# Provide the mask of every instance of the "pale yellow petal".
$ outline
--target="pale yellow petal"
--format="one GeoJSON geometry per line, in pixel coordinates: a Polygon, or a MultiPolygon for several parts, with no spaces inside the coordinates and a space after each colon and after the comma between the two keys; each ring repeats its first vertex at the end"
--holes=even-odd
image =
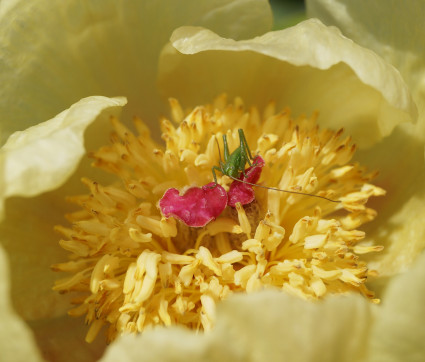
{"type": "Polygon", "coordinates": [[[307,0],[308,15],[320,18],[325,24],[337,26],[347,36],[359,44],[371,49],[395,66],[400,72],[410,89],[414,100],[418,107],[419,113],[419,121],[416,129],[411,132],[412,136],[418,137],[425,142],[425,48],[423,39],[425,38],[424,16],[425,12],[425,2],[416,0],[401,2],[397,0],[375,0],[371,2],[367,0],[354,1],[340,0],[307,0]]]}
{"type": "Polygon", "coordinates": [[[393,362],[400,361],[423,361],[425,354],[425,323],[425,254],[422,254],[413,265],[412,269],[401,275],[396,277],[392,280],[383,296],[382,306],[376,310],[375,322],[371,331],[370,358],[371,361],[393,362]]]}
{"type": "Polygon", "coordinates": [[[424,144],[420,139],[412,137],[414,124],[404,124],[397,127],[391,135],[378,144],[368,150],[358,152],[355,159],[361,163],[368,165],[369,169],[380,171],[375,183],[388,192],[385,197],[374,200],[373,207],[379,212],[376,221],[365,226],[366,240],[385,247],[383,252],[371,254],[369,258],[370,262],[370,268],[378,270],[381,276],[389,276],[407,270],[425,246],[425,225],[422,221],[425,216],[425,195],[423,191],[425,183],[425,172],[423,150],[424,144]],[[408,132],[405,126],[411,128],[412,132],[408,132]]]}
{"type": "Polygon", "coordinates": [[[291,29],[273,33],[245,42],[236,42],[218,37],[207,30],[196,28],[181,28],[174,35],[174,44],[179,50],[189,54],[179,54],[169,47],[163,54],[162,65],[165,94],[182,94],[187,103],[202,101],[205,95],[224,89],[232,95],[243,95],[249,100],[248,104],[263,104],[273,97],[277,100],[277,109],[289,104],[299,112],[311,112],[316,109],[320,112],[319,123],[336,129],[343,126],[356,143],[368,144],[384,135],[388,136],[368,149],[361,148],[355,158],[372,170],[379,170],[378,184],[387,190],[387,197],[381,199],[377,208],[379,215],[378,221],[366,226],[368,240],[384,246],[384,253],[371,255],[372,265],[383,275],[390,275],[406,269],[425,245],[424,230],[413,214],[422,214],[422,200],[421,191],[425,182],[425,171],[423,167],[423,142],[414,138],[415,124],[403,123],[389,136],[390,129],[410,115],[413,120],[416,113],[407,88],[397,71],[368,50],[357,46],[339,34],[338,30],[324,27],[314,19],[291,29]],[[322,68],[338,59],[350,65],[336,64],[325,70],[313,69],[313,63],[322,68]],[[295,67],[284,61],[274,59],[273,56],[291,60],[305,65],[295,67]],[[373,86],[383,94],[377,97],[378,92],[372,91],[373,86]]]}
{"type": "Polygon", "coordinates": [[[70,307],[70,298],[51,290],[58,277],[50,268],[51,265],[66,259],[66,254],[58,245],[61,235],[53,230],[53,226],[64,222],[64,213],[68,211],[64,198],[65,194],[49,192],[40,196],[29,198],[21,198],[15,197],[7,200],[5,217],[0,226],[0,241],[4,247],[10,260],[11,280],[12,287],[11,298],[18,314],[26,320],[31,320],[64,315],[70,307]]]}
{"type": "Polygon", "coordinates": [[[108,119],[108,115],[117,114],[126,102],[124,98],[89,97],[80,101],[50,120],[23,131],[17,132],[10,136],[6,143],[0,150],[0,160],[1,174],[0,213],[5,199],[12,196],[34,196],[44,192],[52,190],[63,184],[75,171],[85,151],[84,144],[84,132],[88,126],[99,118],[104,118],[108,119]]]}
{"type": "Polygon", "coordinates": [[[306,302],[277,291],[268,291],[250,295],[240,295],[232,297],[218,306],[218,318],[216,327],[208,333],[200,335],[176,328],[150,330],[139,336],[123,336],[109,347],[102,361],[155,361],[159,360],[178,361],[194,360],[199,361],[281,361],[283,357],[289,361],[312,361],[316,360],[331,361],[360,361],[365,355],[371,312],[371,305],[358,295],[342,296],[330,298],[321,303],[306,302]]]}
{"type": "Polygon", "coordinates": [[[145,0],[122,1],[110,0],[63,0],[59,1],[41,0],[25,1],[0,1],[0,82],[2,86],[0,92],[1,143],[14,131],[21,130],[50,118],[81,98],[93,95],[116,96],[123,95],[129,98],[129,106],[125,113],[131,117],[136,114],[154,124],[161,109],[156,87],[157,60],[161,49],[168,40],[173,30],[182,25],[204,25],[226,37],[247,38],[267,31],[271,28],[272,14],[267,0],[214,0],[210,1],[188,0],[183,2],[172,0],[153,1],[145,0]]]}
{"type": "Polygon", "coordinates": [[[370,304],[360,296],[354,295],[331,297],[319,303],[314,303],[300,300],[277,291],[270,291],[251,295],[239,295],[221,304],[218,309],[218,319],[216,328],[213,332],[216,349],[225,344],[236,354],[241,354],[245,360],[258,361],[271,360],[280,361],[283,355],[289,361],[311,361],[315,360],[332,361],[357,361],[364,357],[370,318],[370,304]]]}
{"type": "Polygon", "coordinates": [[[263,106],[271,99],[276,100],[278,109],[289,105],[295,114],[320,112],[319,124],[333,128],[340,128],[342,124],[358,145],[369,146],[388,135],[398,123],[416,119],[416,110],[407,87],[397,71],[373,52],[357,45],[345,37],[335,28],[328,28],[317,20],[312,19],[281,31],[272,32],[250,40],[238,41],[223,38],[206,29],[190,27],[179,28],[173,34],[171,41],[175,49],[170,46],[164,49],[160,62],[160,82],[165,96],[177,96],[186,104],[201,104],[218,93],[225,91],[231,96],[242,96],[246,103],[263,106]]]}
{"type": "Polygon", "coordinates": [[[5,0],[0,3],[0,16],[3,16],[21,0],[5,0]]]}
{"type": "Polygon", "coordinates": [[[84,139],[86,129],[90,133],[98,133],[102,130],[109,132],[109,116],[118,113],[126,99],[120,98],[91,97],[82,100],[53,119],[13,135],[2,149],[0,155],[4,167],[1,176],[3,198],[7,196],[4,218],[0,224],[0,240],[9,256],[10,262],[12,286],[12,299],[17,312],[26,319],[30,320],[61,315],[69,308],[69,299],[51,290],[57,276],[50,269],[51,265],[65,259],[65,253],[57,246],[60,235],[53,230],[53,226],[65,223],[64,216],[71,208],[65,201],[65,196],[75,194],[77,190],[85,189],[79,179],[83,173],[87,175],[90,168],[87,161],[79,163],[85,152],[84,145],[93,142],[84,139]],[[78,166],[80,172],[74,174],[78,166]],[[37,194],[42,194],[34,197],[25,198],[37,194]],[[42,300],[42,303],[33,302],[42,300]]]}
{"type": "MultiPolygon", "coordinates": [[[[42,355],[46,361],[65,362],[90,362],[97,361],[103,353],[106,347],[106,343],[104,338],[98,338],[93,342],[89,344],[85,341],[85,336],[87,332],[87,327],[84,322],[84,318],[72,318],[66,314],[60,317],[28,322],[42,355]]],[[[25,361],[32,361],[30,358],[25,361]]]]}
{"type": "Polygon", "coordinates": [[[8,261],[2,247],[0,246],[0,329],[0,359],[3,361],[40,361],[42,360],[33,336],[28,327],[19,317],[15,312],[12,307],[10,299],[10,274],[8,268],[8,261]]]}
{"type": "Polygon", "coordinates": [[[203,335],[199,335],[182,328],[172,327],[170,328],[160,328],[146,332],[142,335],[123,335],[109,346],[100,361],[105,362],[113,362],[118,361],[122,362],[141,361],[150,361],[154,362],[161,361],[214,361],[208,348],[209,342],[203,335]]]}
{"type": "MultiPolygon", "coordinates": [[[[377,244],[384,245],[384,252],[373,255],[373,258],[369,264],[369,267],[379,271],[380,277],[389,276],[408,269],[416,258],[425,247],[425,229],[423,220],[425,220],[425,196],[420,193],[416,193],[410,197],[406,191],[404,194],[407,198],[403,204],[400,205],[400,209],[393,212],[387,220],[375,226],[368,234],[368,239],[375,240],[377,244]]],[[[389,214],[385,210],[385,205],[383,204],[382,219],[389,214]]],[[[396,206],[399,200],[389,201],[389,205],[396,206]]],[[[425,179],[422,174],[419,181],[425,181],[425,179]]],[[[419,187],[423,186],[418,182],[414,182],[419,187]]]]}
{"type": "Polygon", "coordinates": [[[361,152],[358,156],[361,161],[380,171],[378,183],[387,190],[387,196],[380,201],[378,221],[367,228],[367,238],[385,246],[383,253],[374,255],[370,267],[379,270],[381,275],[390,275],[407,270],[425,245],[425,227],[422,221],[425,214],[425,197],[423,191],[425,183],[424,157],[423,152],[425,135],[425,57],[423,15],[425,11],[425,3],[421,1],[402,2],[389,0],[369,2],[363,1],[352,2],[343,0],[315,0],[307,2],[307,9],[310,16],[319,17],[325,24],[338,26],[344,34],[360,44],[373,50],[397,68],[408,85],[419,112],[419,121],[416,125],[402,124],[395,131],[393,135],[374,147],[370,153],[361,152]]]}

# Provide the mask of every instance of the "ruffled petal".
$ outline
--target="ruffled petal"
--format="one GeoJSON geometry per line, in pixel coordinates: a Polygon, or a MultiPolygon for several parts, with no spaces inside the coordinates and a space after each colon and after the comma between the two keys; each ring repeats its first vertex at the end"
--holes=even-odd
{"type": "MultiPolygon", "coordinates": [[[[269,360],[281,360],[283,355],[288,361],[310,361],[318,359],[322,360],[355,361],[364,357],[370,321],[370,304],[361,297],[356,295],[331,297],[320,303],[313,303],[289,296],[278,291],[270,291],[247,296],[239,295],[225,303],[218,310],[218,317],[217,326],[214,335],[216,349],[227,342],[229,350],[236,354],[242,354],[242,360],[264,361],[265,357],[269,360]]],[[[222,358],[227,354],[223,353],[222,358]]]]}
{"type": "Polygon", "coordinates": [[[123,336],[108,348],[102,361],[141,361],[171,360],[176,361],[196,360],[221,361],[225,360],[240,361],[280,361],[283,357],[289,361],[309,361],[318,360],[357,361],[365,356],[370,321],[371,305],[361,297],[352,295],[327,298],[323,303],[306,302],[277,291],[267,291],[255,294],[235,296],[219,304],[217,312],[217,325],[211,332],[200,335],[177,328],[157,329],[138,336],[123,336]]]}
{"type": "MultiPolygon", "coordinates": [[[[59,246],[60,234],[54,231],[53,226],[66,223],[64,215],[72,209],[65,200],[67,184],[56,191],[48,192],[36,197],[30,198],[13,197],[6,201],[6,208],[5,217],[0,226],[0,240],[8,255],[10,263],[11,295],[15,309],[20,316],[26,320],[36,320],[44,318],[52,318],[64,315],[70,307],[71,296],[61,295],[51,289],[58,278],[66,276],[59,276],[51,270],[51,265],[61,260],[66,260],[66,253],[59,246]]],[[[73,183],[80,184],[78,178],[72,178],[73,183]]]]}
{"type": "Polygon", "coordinates": [[[423,15],[425,11],[425,3],[420,1],[411,1],[401,4],[396,1],[374,1],[373,3],[361,1],[353,2],[342,0],[307,1],[309,16],[316,16],[329,25],[336,25],[348,36],[360,44],[374,50],[398,69],[409,87],[419,112],[417,125],[401,124],[393,135],[374,148],[372,154],[359,153],[360,160],[380,170],[379,182],[388,190],[388,196],[382,201],[380,218],[386,222],[376,223],[374,228],[367,233],[368,238],[385,246],[384,252],[376,256],[370,266],[379,270],[381,275],[388,275],[407,270],[417,256],[425,247],[425,227],[421,221],[425,216],[425,197],[423,191],[425,180],[425,172],[423,152],[425,137],[425,57],[423,15]]]}
{"type": "Polygon", "coordinates": [[[248,38],[269,30],[272,22],[271,11],[267,0],[217,0],[205,2],[194,0],[179,2],[172,0],[153,1],[139,0],[129,1],[65,0],[57,2],[46,0],[27,1],[0,1],[0,82],[3,86],[0,91],[0,117],[2,121],[2,140],[6,139],[14,131],[21,130],[50,118],[81,98],[93,95],[115,96],[124,95],[130,100],[127,113],[130,117],[136,114],[147,120],[156,120],[161,111],[156,89],[157,59],[162,46],[167,42],[173,30],[179,26],[190,24],[207,26],[225,37],[248,38]]]}
{"type": "Polygon", "coordinates": [[[425,328],[424,324],[425,318],[425,254],[422,254],[414,265],[411,270],[395,278],[390,284],[383,297],[383,302],[380,308],[376,310],[376,320],[371,331],[370,356],[369,361],[376,361],[394,362],[399,361],[423,361],[425,354],[425,328]]]}
{"type": "Polygon", "coordinates": [[[0,326],[0,353],[2,361],[42,361],[33,337],[29,329],[16,314],[13,309],[10,300],[10,277],[8,267],[7,256],[0,245],[0,317],[1,321],[0,326]]]}
{"type": "Polygon", "coordinates": [[[69,299],[51,290],[54,280],[58,278],[50,269],[51,265],[65,258],[65,253],[57,245],[60,236],[53,231],[53,225],[64,224],[64,215],[70,210],[70,206],[66,205],[65,196],[74,194],[81,184],[78,173],[74,174],[78,166],[85,170],[84,174],[88,175],[88,162],[79,163],[85,152],[85,145],[91,145],[90,141],[85,141],[85,133],[98,134],[103,131],[109,133],[109,119],[111,115],[117,115],[126,102],[124,98],[91,97],[82,100],[54,118],[24,131],[13,134],[1,151],[0,155],[3,169],[1,182],[3,186],[2,191],[2,204],[7,197],[4,219],[0,225],[0,239],[10,258],[13,303],[18,313],[26,319],[30,320],[63,315],[69,307],[69,299]],[[39,300],[44,303],[34,303],[39,300]]]}
{"type": "Polygon", "coordinates": [[[371,170],[378,170],[379,174],[376,180],[376,184],[388,191],[386,196],[372,201],[371,206],[378,211],[378,216],[375,222],[366,225],[366,242],[372,242],[384,246],[384,251],[370,256],[369,268],[377,270],[382,277],[396,274],[402,271],[406,271],[425,247],[425,227],[422,221],[425,216],[425,195],[423,191],[425,183],[425,171],[423,155],[423,143],[418,138],[414,138],[410,132],[406,132],[406,126],[414,127],[414,125],[407,124],[398,126],[394,133],[369,150],[357,152],[356,160],[368,166],[371,170]]]}
{"type": "MultiPolygon", "coordinates": [[[[105,362],[113,362],[118,361],[127,362],[138,361],[142,362],[155,361],[173,361],[177,362],[182,361],[216,361],[208,352],[212,352],[208,347],[208,342],[204,335],[197,335],[186,329],[173,327],[167,329],[161,328],[139,335],[125,335],[113,343],[108,347],[104,356],[99,360],[105,362]]],[[[234,356],[228,355],[229,361],[234,356]]]]}
{"type": "Polygon", "coordinates": [[[425,38],[425,28],[423,24],[423,16],[425,12],[425,1],[409,1],[401,3],[396,0],[380,0],[372,2],[364,0],[354,2],[345,0],[307,0],[307,9],[310,16],[319,17],[326,25],[335,25],[347,36],[361,45],[371,49],[388,61],[398,69],[409,87],[419,111],[419,121],[416,129],[411,134],[425,142],[425,48],[423,39],[425,38]]]}
{"type": "MultiPolygon", "coordinates": [[[[56,318],[52,318],[36,321],[32,321],[28,323],[34,334],[38,346],[45,360],[59,362],[90,362],[97,361],[103,353],[106,347],[106,343],[103,338],[99,338],[89,345],[85,340],[85,336],[87,332],[87,327],[82,318],[72,318],[66,315],[56,318]]],[[[28,361],[32,361],[30,358],[28,361]]]]}
{"type": "Polygon", "coordinates": [[[17,132],[12,135],[1,149],[0,157],[1,175],[0,212],[2,212],[4,199],[13,196],[21,196],[30,197],[56,188],[64,183],[75,171],[85,151],[84,144],[84,130],[100,116],[116,114],[126,102],[125,98],[90,97],[80,101],[50,120],[32,127],[24,131],[17,132]]]}
{"type": "Polygon", "coordinates": [[[250,40],[238,41],[223,38],[206,29],[190,27],[179,28],[173,33],[171,46],[164,49],[160,62],[160,83],[166,96],[177,96],[186,104],[201,104],[224,90],[231,96],[240,96],[249,104],[263,106],[271,99],[275,99],[278,107],[290,106],[296,114],[320,111],[320,124],[332,128],[340,128],[343,120],[343,126],[360,146],[370,146],[389,134],[398,123],[416,119],[416,110],[407,87],[397,70],[371,51],[357,45],[345,37],[335,28],[328,28],[314,18],[291,28],[266,34],[250,40]]]}
{"type": "Polygon", "coordinates": [[[421,191],[425,182],[425,171],[423,165],[423,142],[415,138],[415,125],[408,123],[400,123],[396,132],[390,133],[399,122],[415,119],[417,112],[406,85],[397,70],[370,51],[356,45],[350,40],[341,35],[337,29],[324,27],[319,21],[312,19],[289,29],[264,35],[249,41],[237,42],[219,37],[205,29],[181,27],[173,35],[173,44],[182,54],[169,47],[162,54],[161,81],[166,95],[179,94],[180,98],[190,104],[203,101],[203,96],[208,97],[224,89],[231,95],[241,95],[251,104],[265,105],[271,97],[277,100],[276,108],[288,105],[297,113],[319,111],[319,125],[336,129],[344,127],[360,146],[375,145],[367,149],[361,147],[355,158],[372,170],[379,170],[380,174],[377,183],[388,191],[388,197],[374,202],[380,213],[379,221],[366,226],[368,239],[385,246],[384,252],[372,257],[371,267],[377,269],[381,275],[391,275],[406,269],[424,246],[423,229],[422,224],[412,217],[412,212],[423,213],[421,191]]]}

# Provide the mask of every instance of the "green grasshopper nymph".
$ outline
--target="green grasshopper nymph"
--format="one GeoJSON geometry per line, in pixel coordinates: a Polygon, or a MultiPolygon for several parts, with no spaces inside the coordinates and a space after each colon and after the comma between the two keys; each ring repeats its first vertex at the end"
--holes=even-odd
{"type": "Polygon", "coordinates": [[[261,185],[238,179],[238,178],[242,172],[245,176],[245,167],[247,162],[250,167],[254,159],[252,156],[243,131],[242,129],[238,129],[240,144],[238,148],[237,148],[230,154],[227,140],[227,136],[223,133],[224,162],[223,162],[217,138],[216,141],[218,148],[220,160],[219,161],[219,166],[213,166],[212,168],[213,178],[216,186],[217,184],[216,170],[236,181],[247,184],[251,186],[259,187],[272,190],[294,194],[309,196],[324,199],[331,202],[339,203],[342,201],[334,200],[322,196],[306,193],[296,191],[286,190],[261,185]]]}

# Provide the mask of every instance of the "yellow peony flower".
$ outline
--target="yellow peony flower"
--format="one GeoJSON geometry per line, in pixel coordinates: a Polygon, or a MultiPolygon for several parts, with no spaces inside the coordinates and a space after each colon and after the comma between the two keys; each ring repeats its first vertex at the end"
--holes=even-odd
{"type": "MultiPolygon", "coordinates": [[[[110,311],[120,313],[109,339],[139,326],[126,319],[141,311],[137,305],[147,292],[132,294],[131,270],[146,262],[149,279],[161,256],[159,275],[165,280],[176,273],[190,284],[192,274],[206,282],[200,300],[181,300],[173,306],[189,312],[202,303],[200,323],[211,332],[200,334],[174,327],[144,331],[143,335],[126,335],[109,345],[103,360],[227,359],[236,360],[319,360],[380,360],[421,359],[423,348],[423,256],[410,268],[424,246],[423,157],[421,82],[409,78],[408,66],[401,70],[419,107],[418,122],[416,108],[398,71],[374,53],[351,42],[335,28],[328,28],[317,20],[309,20],[287,30],[267,33],[271,16],[266,1],[217,1],[208,5],[190,0],[177,8],[173,2],[156,3],[137,1],[127,4],[66,1],[56,5],[40,1],[0,3],[0,44],[4,50],[0,77],[6,85],[0,106],[4,122],[1,136],[36,125],[10,136],[1,150],[3,219],[1,230],[1,288],[2,317],[0,349],[6,360],[92,360],[100,357],[105,346],[100,334],[91,345],[83,341],[88,330],[82,321],[65,315],[73,299],[50,290],[58,276],[48,268],[77,271],[71,279],[55,284],[58,290],[80,289],[92,291],[97,306],[105,307],[104,301],[95,299],[99,290],[117,290],[126,295],[126,304],[110,311]],[[287,106],[300,121],[299,129],[314,141],[326,137],[305,131],[314,129],[303,115],[320,111],[317,121],[321,129],[345,129],[360,148],[355,159],[370,170],[381,171],[374,183],[387,190],[388,195],[370,203],[379,212],[375,221],[361,228],[366,234],[365,244],[355,245],[362,232],[356,232],[348,238],[343,229],[322,230],[322,236],[338,232],[349,240],[348,249],[358,254],[384,244],[384,252],[374,253],[350,271],[337,264],[335,278],[345,283],[342,291],[364,288],[365,263],[382,276],[372,284],[383,304],[377,307],[358,294],[332,295],[317,303],[300,299],[321,298],[326,288],[333,285],[316,265],[311,265],[309,246],[318,258],[324,257],[326,240],[315,231],[301,237],[294,226],[315,203],[326,217],[329,201],[256,190],[257,203],[270,206],[251,231],[250,212],[238,207],[189,238],[196,250],[181,256],[178,249],[162,242],[182,229],[173,219],[161,219],[155,204],[167,187],[191,186],[185,181],[199,185],[210,181],[214,139],[201,132],[198,146],[189,141],[173,149],[173,132],[182,137],[185,131],[165,123],[168,153],[162,153],[147,137],[148,129],[137,120],[136,125],[149,151],[120,153],[120,142],[113,136],[113,146],[108,146],[111,115],[116,132],[130,148],[133,137],[116,118],[124,122],[135,113],[147,123],[154,138],[159,140],[158,119],[164,114],[170,114],[164,101],[175,95],[184,107],[206,106],[219,93],[226,92],[230,98],[241,97],[246,107],[253,107],[247,121],[238,98],[225,123],[205,113],[209,108],[199,108],[190,117],[201,115],[216,125],[215,134],[234,127],[233,137],[229,132],[231,150],[237,145],[237,127],[245,127],[250,146],[266,158],[265,179],[275,186],[278,177],[270,164],[279,165],[273,152],[273,128],[262,138],[264,126],[256,128],[259,118],[281,125],[288,118],[271,115],[287,106]],[[101,238],[81,243],[75,238],[64,238],[62,245],[79,257],[74,262],[56,265],[68,257],[57,245],[59,235],[52,230],[55,225],[65,225],[64,213],[87,235],[101,235],[106,225],[127,258],[124,271],[119,271],[101,238]],[[142,161],[147,173],[172,172],[174,184],[127,184],[132,196],[108,184],[118,181],[90,167],[84,153],[95,150],[96,164],[128,179],[128,173],[138,175],[141,171],[127,168],[142,161]],[[298,240],[312,274],[298,273],[302,267],[284,265],[286,253],[276,248],[291,235],[295,246],[298,240]],[[95,197],[73,196],[72,200],[82,205],[101,206],[103,226],[88,224],[86,211],[75,212],[64,197],[87,192],[80,181],[81,176],[95,197]],[[273,290],[234,296],[217,304],[217,317],[210,299],[226,297],[229,277],[245,290],[254,291],[269,283],[299,296],[273,290]],[[227,236],[214,237],[214,229],[225,216],[233,232],[242,235],[243,248],[228,250],[227,236]],[[118,235],[122,230],[107,217],[134,209],[134,198],[147,200],[126,226],[126,237],[118,235]],[[264,251],[281,257],[272,259],[275,276],[259,279],[264,251]],[[290,205],[293,228],[282,229],[277,198],[290,205]],[[81,98],[94,94],[127,96],[129,105],[119,114],[127,99],[96,96],[82,99],[49,121],[39,123],[81,98]],[[160,253],[143,252],[139,244],[160,240],[160,253]],[[217,255],[211,255],[205,241],[213,236],[219,243],[217,255]],[[260,224],[274,230],[271,238],[261,238],[260,224]],[[196,158],[202,171],[181,170],[179,164],[196,166],[196,158]],[[81,263],[88,263],[90,275],[81,275],[81,263]],[[309,288],[299,288],[308,274],[309,288]],[[106,250],[103,254],[89,254],[95,248],[106,250]],[[244,260],[247,268],[231,267],[244,260]],[[282,281],[282,272],[292,274],[282,281]],[[264,118],[255,110],[265,109],[264,118]],[[149,218],[150,209],[158,218],[149,218]]],[[[362,215],[367,197],[384,193],[378,187],[357,185],[352,190],[345,181],[333,190],[323,181],[328,175],[319,173],[303,184],[301,175],[292,185],[301,184],[302,191],[341,198],[342,206],[355,215],[362,215]]],[[[160,293],[147,319],[162,325],[176,318],[160,293]]],[[[87,321],[93,322],[86,300],[80,300],[73,314],[89,313],[87,321]]],[[[327,20],[333,19],[326,2],[316,2],[312,10],[328,14],[327,20]]],[[[172,117],[181,122],[184,111],[173,101],[172,117]]],[[[88,339],[93,340],[102,323],[91,323],[88,339]]],[[[226,187],[231,181],[222,176],[218,181],[226,187]]],[[[74,231],[59,226],[64,235],[74,231]]],[[[155,288],[156,283],[145,283],[144,288],[155,288]]],[[[226,115],[219,97],[218,109],[226,115]]]]}

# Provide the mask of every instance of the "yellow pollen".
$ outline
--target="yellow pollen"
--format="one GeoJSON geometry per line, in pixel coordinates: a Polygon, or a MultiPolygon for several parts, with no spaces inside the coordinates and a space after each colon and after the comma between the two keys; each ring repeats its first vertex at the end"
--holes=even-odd
{"type": "MultiPolygon", "coordinates": [[[[165,147],[151,140],[147,126],[139,119],[133,120],[138,134],[132,132],[116,118],[111,119],[114,131],[111,137],[112,143],[92,153],[93,165],[116,176],[116,182],[108,186],[86,178],[81,179],[90,192],[86,195],[68,197],[69,201],[78,205],[79,209],[67,216],[73,227],[57,226],[56,230],[64,236],[59,245],[70,252],[69,261],[52,266],[53,270],[73,273],[70,277],[56,281],[54,289],[60,292],[77,292],[70,316],[84,316],[89,327],[85,341],[92,342],[105,325],[108,342],[125,333],[138,333],[154,325],[179,325],[207,331],[214,327],[216,303],[237,292],[252,292],[268,288],[277,288],[307,300],[319,300],[329,294],[358,292],[375,303],[379,302],[364,284],[369,276],[378,276],[360,257],[364,254],[381,251],[383,247],[364,241],[365,233],[359,227],[375,218],[377,212],[367,207],[369,197],[385,195],[384,190],[370,183],[376,173],[368,173],[358,163],[349,163],[356,149],[349,137],[343,137],[343,131],[320,130],[316,123],[316,116],[293,119],[288,109],[276,114],[274,102],[270,102],[261,116],[255,107],[247,111],[239,97],[230,104],[223,94],[210,105],[200,106],[185,113],[177,100],[170,100],[172,118],[161,121],[165,147]],[[252,155],[261,155],[265,162],[259,184],[280,189],[313,194],[341,202],[337,203],[319,198],[254,187],[255,200],[247,205],[227,206],[222,214],[202,228],[190,227],[172,217],[167,219],[160,212],[158,202],[167,189],[173,187],[183,191],[193,186],[203,186],[213,181],[211,168],[219,165],[219,152],[216,141],[226,135],[231,152],[239,146],[238,129],[243,129],[252,155]]],[[[218,182],[227,191],[233,180],[217,171],[218,182]]]]}

